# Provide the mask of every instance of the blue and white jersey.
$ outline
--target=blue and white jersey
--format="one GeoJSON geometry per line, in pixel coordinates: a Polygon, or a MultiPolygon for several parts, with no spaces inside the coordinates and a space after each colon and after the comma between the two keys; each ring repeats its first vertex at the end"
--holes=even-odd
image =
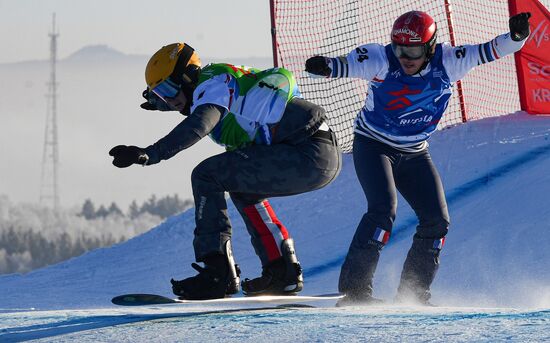
{"type": "Polygon", "coordinates": [[[459,46],[454,47],[447,43],[437,44],[434,55],[424,70],[413,76],[405,74],[390,45],[368,44],[360,46],[345,56],[328,59],[332,73],[331,77],[337,78],[348,77],[359,78],[370,81],[366,101],[355,121],[355,133],[375,139],[403,151],[411,152],[420,151],[427,147],[427,140],[435,130],[445,111],[452,93],[453,83],[462,78],[476,66],[493,61],[519,50],[525,41],[514,42],[508,33],[498,36],[485,44],[459,46]]]}

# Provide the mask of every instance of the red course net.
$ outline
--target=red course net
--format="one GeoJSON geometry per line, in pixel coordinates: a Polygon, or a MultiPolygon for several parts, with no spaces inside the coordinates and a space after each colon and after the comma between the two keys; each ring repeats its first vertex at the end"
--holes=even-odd
{"type": "MultiPolygon", "coordinates": [[[[449,22],[451,21],[456,45],[485,43],[498,35],[508,31],[508,0],[474,0],[422,1],[406,0],[387,2],[356,0],[273,0],[272,18],[275,29],[275,52],[278,66],[287,68],[295,74],[303,97],[327,109],[331,125],[336,132],[344,152],[351,152],[353,122],[366,97],[367,82],[356,79],[316,79],[308,77],[304,71],[306,58],[318,55],[334,57],[347,54],[357,46],[367,43],[389,44],[390,40],[390,31],[394,21],[401,14],[411,10],[427,11],[436,21],[438,26],[438,42],[451,42],[449,22]]],[[[463,106],[467,120],[471,120],[510,113],[520,109],[516,74],[513,56],[507,56],[496,62],[480,66],[471,71],[462,81],[463,106]]],[[[440,128],[463,122],[459,94],[456,89],[440,124],[440,128]]],[[[546,7],[550,0],[543,0],[546,7]]]]}

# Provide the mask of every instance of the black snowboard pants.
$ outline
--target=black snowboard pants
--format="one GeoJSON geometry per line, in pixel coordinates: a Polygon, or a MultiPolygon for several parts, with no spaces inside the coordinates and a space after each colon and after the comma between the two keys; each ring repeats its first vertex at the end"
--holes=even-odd
{"type": "MultiPolygon", "coordinates": [[[[290,237],[286,228],[277,217],[267,198],[294,195],[322,188],[336,178],[341,168],[341,155],[334,133],[323,126],[318,131],[300,141],[294,139],[292,143],[280,143],[272,145],[255,145],[213,156],[203,161],[192,172],[192,185],[195,204],[195,215],[196,225],[194,241],[195,257],[199,262],[209,255],[223,253],[225,242],[231,238],[231,224],[227,214],[226,191],[241,215],[251,236],[251,241],[263,267],[282,257],[281,242],[290,237]]],[[[301,106],[310,106],[298,100],[287,107],[287,111],[299,111],[301,106]]]]}
{"type": "Polygon", "coordinates": [[[363,216],[357,228],[341,271],[339,282],[339,291],[360,300],[372,296],[373,288],[373,278],[381,251],[390,237],[396,213],[397,203],[397,190],[400,192],[416,213],[419,221],[413,241],[403,267],[398,293],[398,297],[408,298],[413,297],[417,300],[426,301],[430,298],[429,289],[439,266],[439,256],[449,224],[449,216],[443,188],[439,175],[431,159],[428,149],[415,153],[402,152],[375,140],[356,134],[354,140],[353,155],[356,172],[368,202],[368,211],[363,216]]]}

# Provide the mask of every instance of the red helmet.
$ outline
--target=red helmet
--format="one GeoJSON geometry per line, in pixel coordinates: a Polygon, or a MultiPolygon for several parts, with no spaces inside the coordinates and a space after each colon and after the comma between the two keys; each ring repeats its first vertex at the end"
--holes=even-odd
{"type": "Polygon", "coordinates": [[[395,50],[395,46],[423,46],[424,53],[429,58],[433,54],[436,41],[436,33],[437,29],[436,24],[433,18],[425,12],[417,11],[410,11],[398,17],[394,23],[391,34],[391,40],[395,50]]]}

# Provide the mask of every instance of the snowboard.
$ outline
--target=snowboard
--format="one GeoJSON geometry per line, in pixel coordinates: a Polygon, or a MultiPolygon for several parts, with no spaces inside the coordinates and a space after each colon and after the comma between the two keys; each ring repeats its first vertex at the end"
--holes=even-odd
{"type": "Polygon", "coordinates": [[[176,299],[154,294],[130,294],[120,295],[112,298],[111,302],[116,305],[125,306],[142,306],[153,305],[176,304],[206,304],[215,304],[219,305],[224,304],[262,304],[285,305],[289,304],[321,301],[324,300],[336,300],[341,299],[344,295],[336,293],[334,294],[306,295],[269,295],[259,296],[241,297],[225,298],[202,300],[196,300],[176,299]]]}

